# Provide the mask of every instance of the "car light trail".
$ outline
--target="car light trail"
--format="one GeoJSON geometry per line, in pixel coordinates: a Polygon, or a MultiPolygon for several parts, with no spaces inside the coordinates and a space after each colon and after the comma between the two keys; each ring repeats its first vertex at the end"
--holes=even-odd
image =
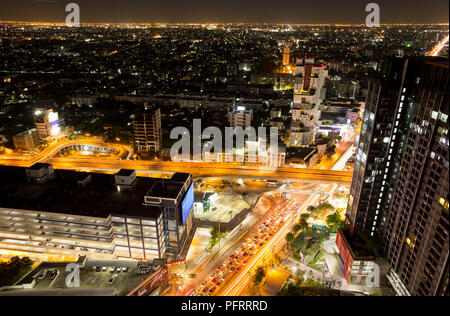
{"type": "Polygon", "coordinates": [[[440,42],[429,52],[428,56],[438,56],[441,50],[448,44],[449,40],[449,35],[448,35],[440,42]]]}

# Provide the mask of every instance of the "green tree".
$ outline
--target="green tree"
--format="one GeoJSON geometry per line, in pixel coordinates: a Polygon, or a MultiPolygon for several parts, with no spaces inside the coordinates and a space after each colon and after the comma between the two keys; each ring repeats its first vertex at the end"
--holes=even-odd
{"type": "Polygon", "coordinates": [[[277,295],[280,296],[303,296],[303,289],[299,286],[293,284],[289,284],[281,290],[277,295]]]}
{"type": "Polygon", "coordinates": [[[328,216],[326,220],[328,227],[329,225],[330,231],[330,232],[335,233],[344,223],[344,221],[342,220],[340,215],[339,212],[335,212],[334,214],[328,216]]]}
{"type": "Polygon", "coordinates": [[[334,207],[329,203],[327,202],[323,202],[317,206],[317,210],[316,212],[317,216],[322,217],[323,217],[330,211],[334,211],[334,207]]]}
{"type": "Polygon", "coordinates": [[[304,213],[306,214],[302,214],[299,221],[299,225],[301,230],[306,230],[304,229],[308,228],[308,223],[307,221],[311,218],[311,214],[304,213]]]}
{"type": "Polygon", "coordinates": [[[288,244],[292,244],[295,239],[295,235],[292,233],[288,233],[285,238],[288,243],[288,244]]]}
{"type": "Polygon", "coordinates": [[[309,207],[308,205],[307,211],[313,216],[314,216],[316,212],[316,208],[314,206],[310,205],[309,207]]]}
{"type": "MultiPolygon", "coordinates": [[[[212,249],[219,241],[219,228],[215,226],[210,228],[210,233],[211,235],[210,239],[210,243],[209,248],[212,249]]],[[[224,238],[228,233],[227,229],[223,227],[221,227],[220,232],[221,238],[224,238]]]]}
{"type": "Polygon", "coordinates": [[[30,258],[26,257],[21,258],[17,257],[12,257],[9,262],[0,263],[0,287],[3,286],[13,285],[16,282],[32,268],[33,262],[30,258]]]}
{"type": "Polygon", "coordinates": [[[255,285],[259,285],[265,277],[266,276],[266,272],[264,268],[261,266],[259,266],[256,270],[255,274],[253,278],[253,281],[255,285]]]}

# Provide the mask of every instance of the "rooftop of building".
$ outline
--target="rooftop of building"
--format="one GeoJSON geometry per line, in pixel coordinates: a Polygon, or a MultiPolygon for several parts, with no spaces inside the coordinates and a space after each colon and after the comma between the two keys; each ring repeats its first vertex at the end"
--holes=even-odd
{"type": "Polygon", "coordinates": [[[135,170],[123,169],[122,169],[116,174],[119,176],[130,176],[135,173],[135,170]]]}
{"type": "Polygon", "coordinates": [[[27,168],[27,169],[34,170],[41,170],[43,168],[47,168],[48,166],[48,164],[42,163],[37,163],[33,165],[27,168]]]}
{"type": "Polygon", "coordinates": [[[364,234],[357,234],[351,235],[350,229],[339,229],[339,232],[345,241],[348,247],[352,254],[353,260],[373,260],[380,257],[379,253],[378,246],[374,240],[374,238],[370,239],[364,236],[364,234]]]}
{"type": "Polygon", "coordinates": [[[317,153],[317,148],[313,147],[303,147],[303,148],[296,149],[298,148],[289,148],[288,153],[288,157],[291,159],[297,159],[304,160],[310,158],[316,153],[317,153]]]}
{"type": "MultiPolygon", "coordinates": [[[[94,173],[88,173],[64,170],[55,170],[55,178],[42,184],[37,184],[28,181],[24,168],[16,167],[0,167],[0,207],[27,210],[106,218],[110,215],[118,215],[147,218],[158,218],[161,212],[159,207],[144,205],[144,196],[148,195],[175,198],[183,186],[182,180],[187,178],[190,174],[175,174],[172,179],[166,179],[137,177],[132,186],[124,190],[118,190],[115,181],[114,175],[94,173]],[[79,179],[86,179],[88,174],[92,178],[83,185],[79,185],[79,179]]],[[[35,164],[31,169],[39,169],[47,165],[43,164],[35,164]]],[[[121,171],[122,175],[130,171],[121,171]]]]}
{"type": "Polygon", "coordinates": [[[317,144],[315,145],[326,145],[331,144],[337,139],[334,137],[324,137],[316,139],[315,143],[317,144]]]}
{"type": "MultiPolygon", "coordinates": [[[[93,296],[125,296],[141,285],[143,281],[159,270],[162,260],[155,260],[148,263],[149,268],[148,272],[142,273],[137,261],[98,260],[88,259],[80,266],[80,286],[76,288],[69,288],[66,284],[66,279],[70,272],[65,270],[67,265],[74,262],[42,262],[15,284],[18,285],[28,285],[32,288],[18,289],[0,292],[0,296],[10,296],[14,295],[25,296],[82,296],[86,295],[93,296]],[[126,272],[111,272],[110,267],[114,267],[127,268],[126,272]],[[109,282],[115,273],[118,279],[112,284],[109,282]],[[95,269],[98,268],[107,267],[106,271],[95,269]],[[54,270],[56,275],[52,278],[51,275],[54,270]],[[37,276],[44,275],[42,279],[37,276]]],[[[80,264],[80,260],[76,263],[80,264]]]]}
{"type": "Polygon", "coordinates": [[[35,131],[37,132],[37,129],[33,128],[35,129],[31,129],[25,130],[15,135],[15,137],[22,137],[27,136],[31,134],[35,131]]]}

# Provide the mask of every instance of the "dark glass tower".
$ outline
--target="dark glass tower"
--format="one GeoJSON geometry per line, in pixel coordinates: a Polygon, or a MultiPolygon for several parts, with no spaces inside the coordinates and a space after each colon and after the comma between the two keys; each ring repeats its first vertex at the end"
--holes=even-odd
{"type": "Polygon", "coordinates": [[[448,293],[449,216],[448,211],[448,160],[448,115],[449,111],[448,70],[448,59],[428,58],[392,59],[385,61],[376,78],[370,79],[364,117],[347,212],[347,218],[353,233],[364,232],[381,240],[384,251],[391,266],[391,271],[388,277],[399,294],[408,295],[435,295],[448,293]]]}

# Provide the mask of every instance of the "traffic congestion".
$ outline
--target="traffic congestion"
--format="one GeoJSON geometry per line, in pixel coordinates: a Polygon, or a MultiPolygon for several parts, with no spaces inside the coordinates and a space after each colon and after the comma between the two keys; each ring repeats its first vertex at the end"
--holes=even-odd
{"type": "Polygon", "coordinates": [[[190,294],[190,296],[211,296],[226,282],[234,275],[243,269],[260,250],[277,232],[289,218],[288,214],[296,210],[300,206],[298,202],[291,201],[287,201],[279,205],[270,215],[268,215],[264,220],[245,241],[241,247],[240,247],[234,252],[220,265],[211,273],[207,279],[203,281],[199,287],[193,290],[190,294]]]}

